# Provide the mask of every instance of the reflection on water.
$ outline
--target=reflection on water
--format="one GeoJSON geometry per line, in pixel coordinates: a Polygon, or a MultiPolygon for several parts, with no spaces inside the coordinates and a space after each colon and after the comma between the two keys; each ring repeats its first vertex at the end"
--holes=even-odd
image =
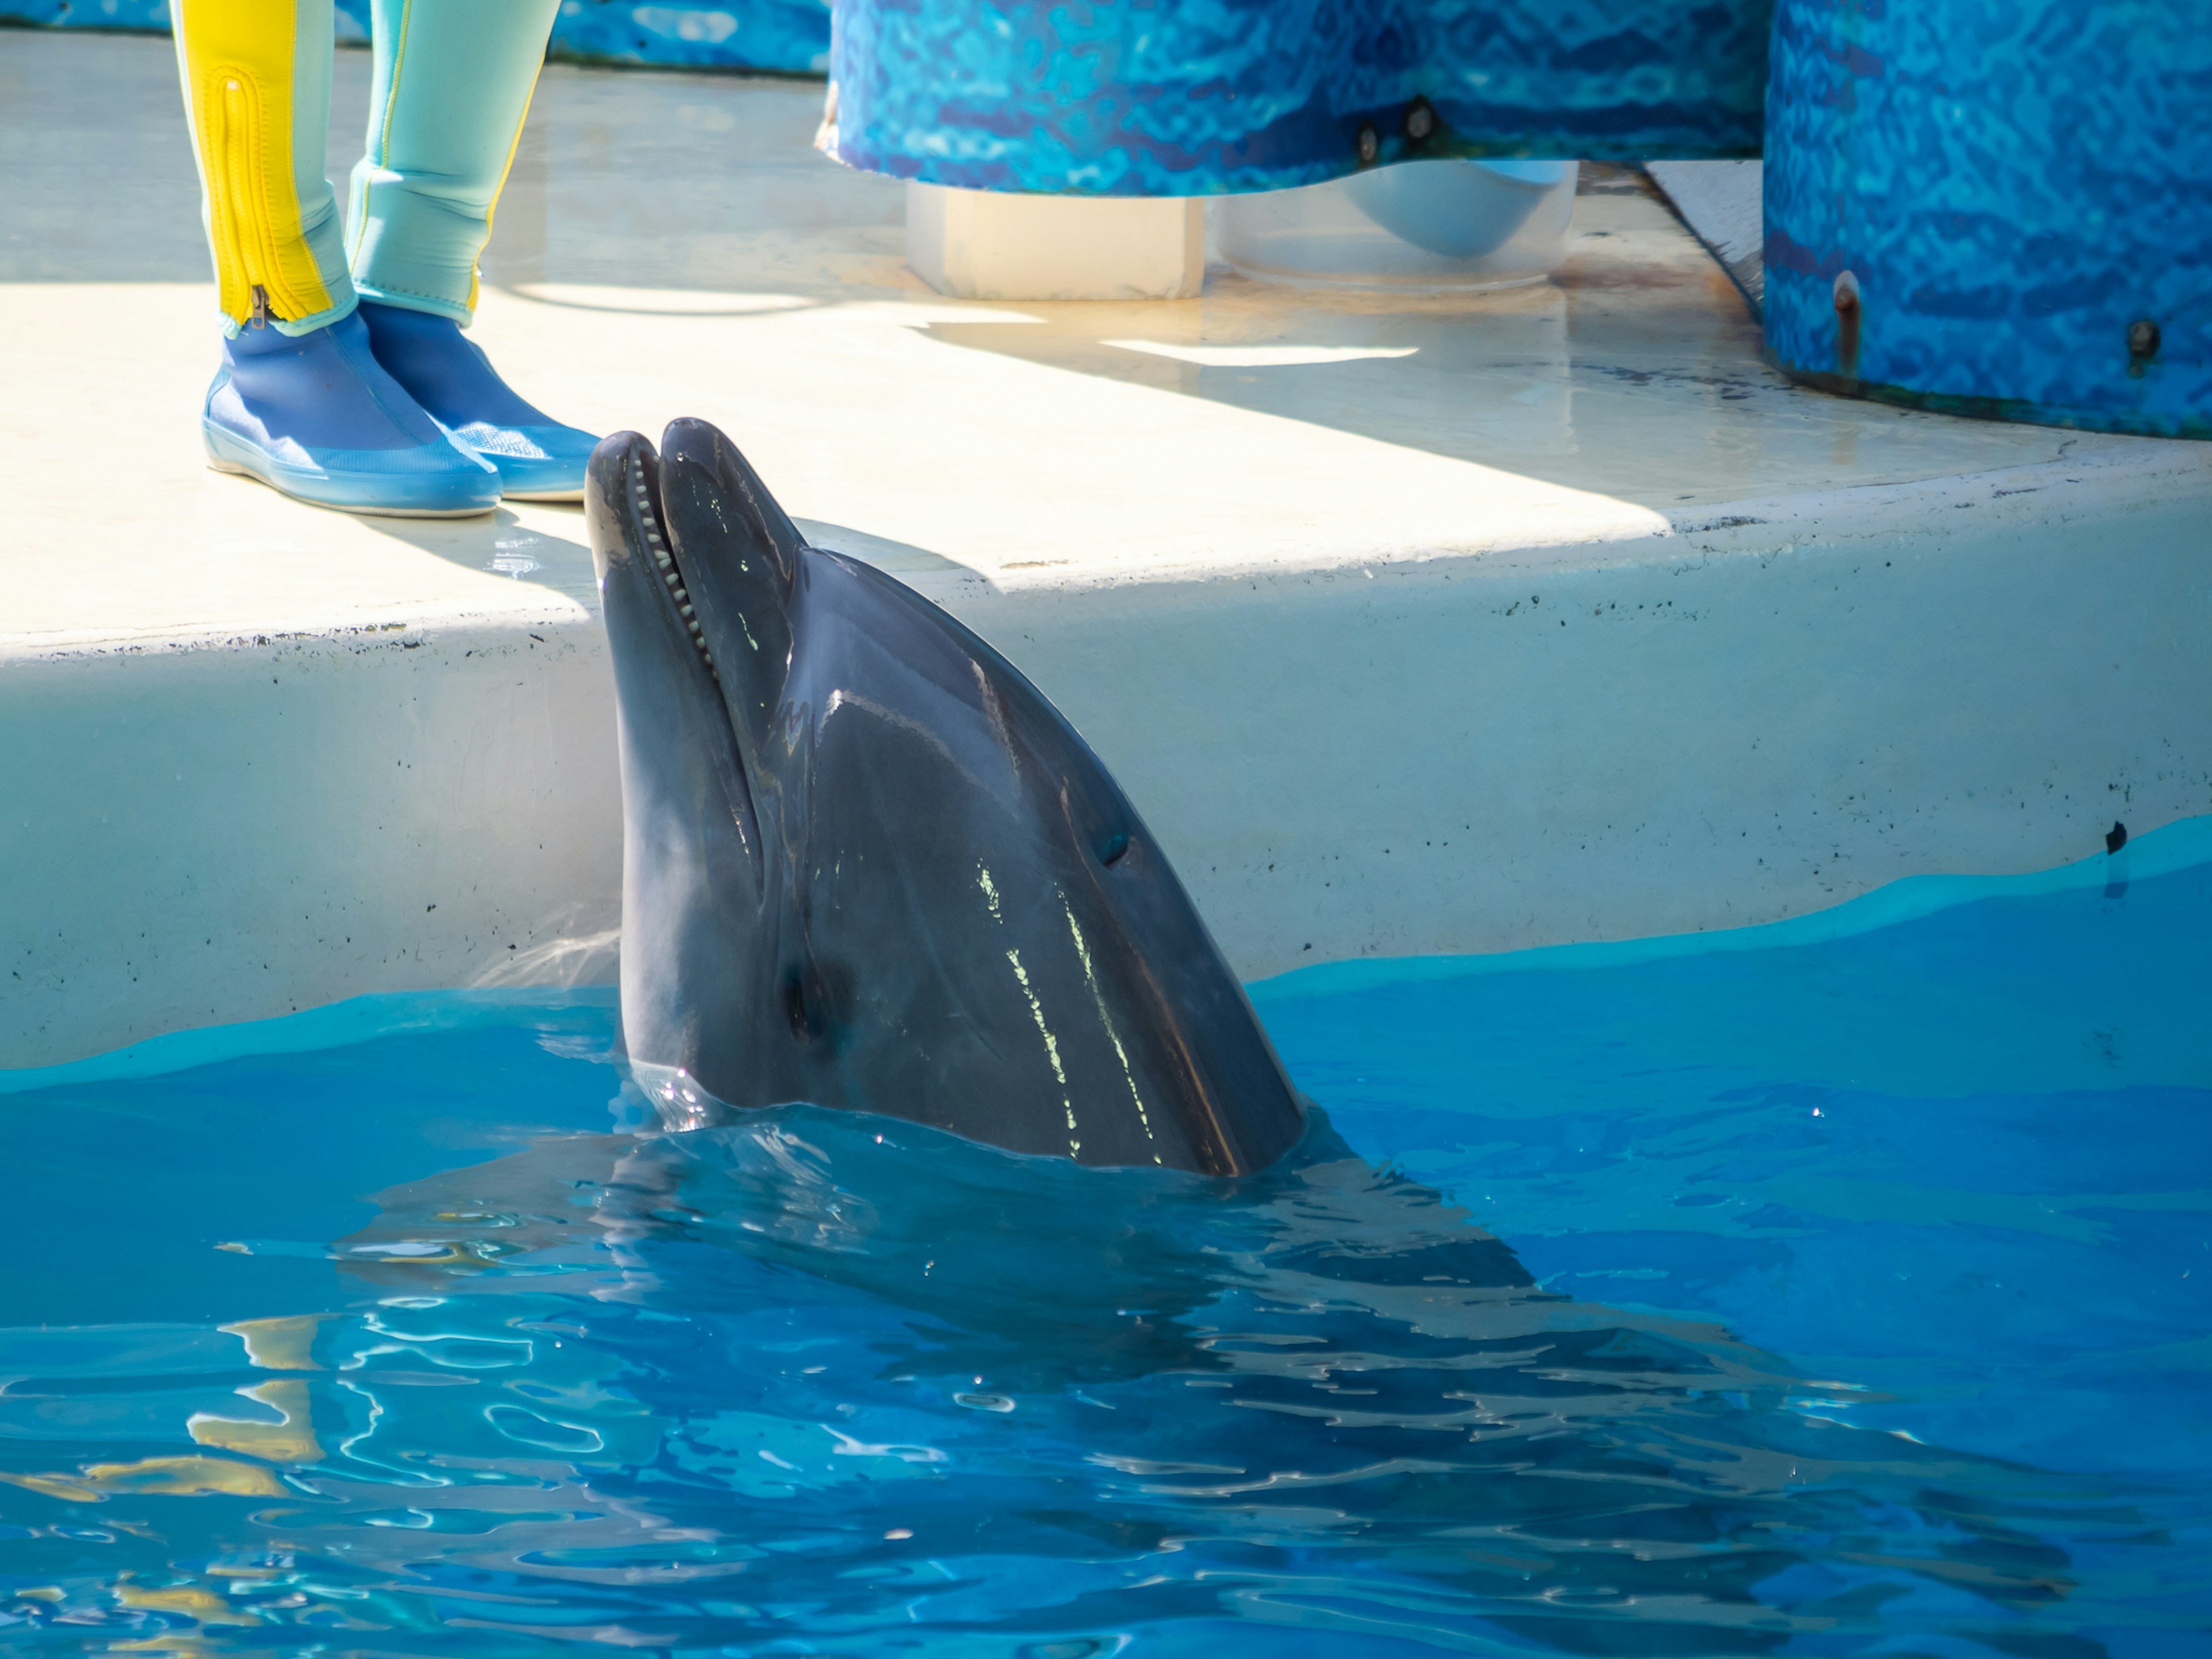
{"type": "MultiPolygon", "coordinates": [[[[1510,1249],[1431,1185],[1357,1153],[1324,1113],[1285,1166],[1229,1188],[1162,1171],[1100,1172],[1009,1156],[912,1126],[794,1107],[685,1136],[639,1136],[607,1054],[613,1011],[587,994],[550,1006],[478,1000],[443,1024],[332,1050],[235,1058],[153,1079],[64,1085],[6,1103],[19,1275],[0,1294],[0,1638],[21,1652],[542,1654],[590,1644],[675,1653],[1029,1656],[1249,1654],[1916,1655],[2052,1659],[2187,1653],[2204,1627],[2205,1504],[2190,1483],[2065,1472],[1886,1427],[1863,1374],[1811,1374],[1706,1319],[1581,1295],[1651,1295],[1667,1268],[1610,1263],[1531,1280],[1558,1237],[1510,1249]]],[[[1549,1035],[1566,1112],[1509,1130],[1431,1091],[1394,1146],[1414,1165],[1475,1158],[1487,1196],[1531,1215],[1603,1201],[1589,1182],[1620,1146],[1587,1094],[1591,1054],[1549,1035]]],[[[1460,981],[1455,1016],[1401,987],[1433,1048],[1498,1017],[1543,1035],[1532,995],[1597,1033],[1641,996],[1714,967],[1657,963],[1642,992],[1560,971],[1460,981]]],[[[1796,1142],[1736,1091],[1705,1088],[1699,1121],[1739,1161],[1731,1203],[1790,1176],[1796,1142]]],[[[1607,1050],[1620,1121],[1698,1094],[1656,1039],[1640,1054],[1607,1050]]],[[[1832,1305],[1798,1311],[1844,1342],[1895,1280],[1836,1251],[1832,1305]]],[[[1346,1135],[1383,1122],[1352,1085],[1423,1046],[1409,1029],[1364,1053],[1343,1038],[1346,1135]]],[[[1288,1045],[1303,1075],[1328,1072],[1311,1048],[1350,993],[1308,1008],[1288,1045]]],[[[1652,1124],[1644,1143],[1658,1162],[1680,1155],[1684,1125],[1652,1124]]],[[[1496,1029],[1501,1075],[1540,1062],[1496,1029]]],[[[1738,956],[1750,984],[1779,982],[1775,957],[1738,956]]],[[[1624,1212],[1649,1201],[1632,1170],[1611,1188],[1624,1212]]],[[[1781,1042],[1763,1024],[1742,1053],[1781,1042]]]]}
{"type": "Polygon", "coordinates": [[[866,1650],[1103,1651],[1158,1621],[1227,1620],[1452,1650],[1761,1653],[1904,1601],[1956,1601],[1989,1619],[2048,1604],[2073,1587],[2060,1532],[2126,1533],[2148,1522],[2087,1489],[1808,1415],[1808,1385],[1717,1328],[1632,1315],[1534,1289],[1512,1253],[1416,1182],[1370,1168],[1322,1120],[1292,1164],[1224,1194],[1199,1179],[1020,1160],[914,1127],[799,1108],[727,1130],[659,1139],[572,1133],[383,1193],[377,1218],[332,1248],[348,1307],[319,1319],[11,1333],[5,1402],[17,1534],[9,1548],[27,1640],[149,1634],[176,1615],[221,1645],[407,1633],[406,1650],[492,1651],[559,1639],[752,1650],[778,1636],[866,1650]]]}

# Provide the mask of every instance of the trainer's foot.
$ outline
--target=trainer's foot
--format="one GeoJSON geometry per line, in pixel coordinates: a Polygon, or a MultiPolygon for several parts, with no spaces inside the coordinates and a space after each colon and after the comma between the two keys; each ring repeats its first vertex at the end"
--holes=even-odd
{"type": "Polygon", "coordinates": [[[468,517],[489,512],[501,498],[498,471],[450,438],[374,359],[364,325],[352,316],[296,337],[267,326],[246,329],[223,343],[223,362],[207,393],[202,428],[210,464],[218,470],[252,477],[289,495],[314,504],[360,514],[418,517],[468,517]]]}
{"type": "Polygon", "coordinates": [[[538,501],[580,501],[587,463],[599,439],[591,434],[556,422],[508,387],[480,348],[466,338],[457,324],[447,317],[364,300],[359,305],[378,362],[438,421],[497,468],[507,498],[538,501]]]}

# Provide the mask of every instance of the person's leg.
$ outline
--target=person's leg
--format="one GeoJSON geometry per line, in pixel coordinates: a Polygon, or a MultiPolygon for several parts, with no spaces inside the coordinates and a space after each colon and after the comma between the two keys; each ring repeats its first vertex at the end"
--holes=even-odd
{"type": "Polygon", "coordinates": [[[258,319],[288,335],[301,336],[348,315],[355,307],[333,192],[323,173],[333,46],[331,0],[177,0],[174,31],[184,98],[203,185],[203,216],[216,268],[219,306],[229,335],[258,319]]]}
{"type": "Polygon", "coordinates": [[[203,186],[204,219],[216,264],[224,357],[203,409],[203,431],[210,462],[319,504],[358,510],[435,514],[482,513],[497,501],[496,473],[453,443],[373,357],[349,279],[333,196],[323,171],[332,56],[332,0],[175,0],[173,20],[182,88],[203,186]]]}
{"type": "Polygon", "coordinates": [[[349,234],[352,278],[377,358],[432,415],[500,469],[507,495],[525,499],[578,498],[595,436],[557,423],[510,390],[480,349],[462,336],[477,301],[477,267],[536,82],[559,0],[372,0],[375,66],[366,155],[352,174],[349,234]]]}

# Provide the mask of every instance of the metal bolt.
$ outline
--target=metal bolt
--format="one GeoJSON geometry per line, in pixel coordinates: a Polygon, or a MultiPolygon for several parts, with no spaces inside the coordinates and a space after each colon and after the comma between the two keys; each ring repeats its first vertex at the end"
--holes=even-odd
{"type": "Polygon", "coordinates": [[[1436,125],[1435,111],[1425,98],[1415,100],[1408,108],[1404,119],[1404,128],[1407,137],[1416,144],[1425,142],[1433,133],[1436,125]]]}
{"type": "Polygon", "coordinates": [[[2161,331],[2155,322],[2148,319],[2140,319],[2130,323],[2127,331],[2127,344],[2130,356],[2139,362],[2153,358],[2159,351],[2161,343],[2161,331]]]}
{"type": "Polygon", "coordinates": [[[1380,150],[1380,139],[1378,131],[1372,124],[1363,124],[1357,131],[1356,151],[1359,165],[1370,167],[1378,160],[1380,150]]]}
{"type": "Polygon", "coordinates": [[[1834,309],[1840,313],[1856,310],[1860,304],[1860,290],[1858,280],[1853,272],[1846,269],[1837,275],[1832,284],[1832,300],[1834,309]]]}

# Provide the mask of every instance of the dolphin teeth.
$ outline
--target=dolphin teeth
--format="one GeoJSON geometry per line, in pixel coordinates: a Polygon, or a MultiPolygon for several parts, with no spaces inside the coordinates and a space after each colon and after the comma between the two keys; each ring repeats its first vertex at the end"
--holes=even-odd
{"type": "Polygon", "coordinates": [[[720,677],[703,637],[703,631],[653,516],[650,494],[641,477],[634,485],[639,526],[652,548],[664,580],[676,603],[702,659],[719,684],[720,677]]]}

